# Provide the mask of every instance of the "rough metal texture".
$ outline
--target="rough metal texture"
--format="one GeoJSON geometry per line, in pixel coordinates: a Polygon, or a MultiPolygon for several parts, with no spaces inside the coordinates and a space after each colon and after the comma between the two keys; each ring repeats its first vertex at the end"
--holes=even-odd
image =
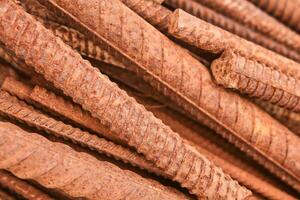
{"type": "Polygon", "coordinates": [[[51,188],[63,194],[74,198],[97,199],[112,199],[112,200],[125,198],[136,199],[187,199],[183,195],[161,185],[151,180],[147,180],[132,172],[123,170],[112,164],[105,161],[100,161],[93,157],[85,153],[79,153],[64,144],[51,142],[39,135],[35,134],[29,134],[18,127],[9,123],[0,122],[0,168],[9,171],[19,178],[26,179],[33,179],[46,188],[51,188]]]}
{"type": "Polygon", "coordinates": [[[222,13],[249,27],[254,30],[258,31],[264,34],[285,45],[290,48],[300,52],[300,37],[298,34],[282,24],[274,18],[270,16],[261,10],[251,3],[245,0],[226,0],[228,1],[220,0],[195,0],[198,2],[212,8],[217,11],[222,13]]]}
{"type": "MultiPolygon", "coordinates": [[[[207,68],[202,65],[187,52],[176,45],[169,40],[154,28],[144,21],[118,1],[114,0],[93,1],[83,3],[79,1],[65,1],[55,0],[42,2],[53,8],[59,8],[57,4],[63,7],[65,12],[68,11],[64,19],[68,19],[80,29],[104,46],[110,45],[110,49],[117,49],[119,57],[121,55],[129,61],[130,66],[136,66],[138,74],[148,82],[157,90],[167,96],[179,106],[195,117],[199,121],[207,125],[222,135],[241,149],[252,156],[271,171],[293,186],[297,188],[299,187],[300,158],[298,153],[299,141],[291,132],[268,115],[254,105],[238,96],[215,85],[207,68]],[[136,39],[132,43],[132,37],[136,39]],[[97,8],[93,11],[91,8],[97,8]],[[83,9],[76,9],[79,7],[83,9]]],[[[58,14],[63,14],[57,10],[58,14]]]]}
{"type": "Polygon", "coordinates": [[[299,32],[300,32],[300,22],[299,24],[300,19],[300,15],[299,11],[300,7],[300,2],[297,0],[249,0],[247,1],[251,1],[261,8],[263,10],[274,16],[279,20],[283,22],[284,24],[289,26],[295,30],[299,32]]]}
{"type": "Polygon", "coordinates": [[[168,31],[168,16],[172,13],[171,11],[152,0],[121,0],[124,4],[141,16],[147,21],[158,29],[164,32],[168,31]]]}
{"type": "Polygon", "coordinates": [[[103,153],[118,160],[122,160],[124,162],[141,168],[158,175],[167,176],[164,174],[160,172],[162,171],[155,167],[141,155],[134,151],[106,140],[106,139],[98,137],[89,133],[65,124],[37,111],[33,108],[18,100],[14,97],[5,92],[0,91],[0,114],[18,121],[32,127],[34,127],[47,133],[69,140],[73,142],[97,151],[100,153],[103,153]]]}
{"type": "Polygon", "coordinates": [[[24,63],[19,60],[14,56],[11,55],[4,46],[0,44],[0,58],[1,58],[12,65],[14,68],[28,76],[33,76],[31,75],[35,74],[35,73],[33,69],[28,67],[26,68],[24,63]]]}
{"type": "Polygon", "coordinates": [[[214,60],[211,65],[212,73],[217,83],[227,88],[235,89],[252,97],[256,97],[261,99],[291,110],[295,112],[300,112],[300,81],[277,70],[272,69],[263,64],[251,59],[246,58],[230,50],[225,50],[222,54],[220,58],[214,60]]]}
{"type": "Polygon", "coordinates": [[[0,170],[0,185],[20,195],[26,199],[31,200],[54,200],[54,199],[45,193],[36,188],[32,186],[26,182],[22,180],[17,178],[10,174],[2,170],[0,170]]]}
{"type": "MultiPolygon", "coordinates": [[[[267,181],[267,178],[258,173],[247,165],[249,163],[244,163],[237,159],[237,158],[226,152],[216,144],[212,142],[203,136],[203,131],[208,131],[198,126],[193,129],[190,127],[196,124],[186,120],[178,115],[178,113],[172,112],[167,112],[163,107],[155,106],[148,106],[147,109],[154,113],[154,115],[161,119],[166,124],[170,126],[174,131],[178,132],[181,136],[189,141],[193,142],[193,145],[202,153],[211,159],[217,166],[221,167],[224,171],[254,192],[261,194],[265,198],[277,200],[288,199],[296,199],[283,191],[277,188],[267,181]]],[[[209,134],[214,134],[210,132],[209,134]]]]}
{"type": "Polygon", "coordinates": [[[33,15],[43,19],[45,20],[49,20],[61,23],[63,23],[63,20],[60,18],[56,16],[52,13],[44,6],[41,4],[36,0],[13,0],[17,3],[24,8],[25,11],[33,15]]]}
{"type": "Polygon", "coordinates": [[[125,66],[119,61],[115,58],[111,56],[108,52],[102,49],[97,45],[82,34],[76,30],[50,21],[42,21],[43,25],[47,28],[51,30],[56,36],[60,38],[74,49],[75,49],[81,54],[97,60],[111,64],[115,66],[121,67],[125,66]]]}
{"type": "MultiPolygon", "coordinates": [[[[232,198],[243,199],[252,193],[246,189],[238,185],[199,153],[191,146],[184,142],[180,136],[162,123],[159,119],[155,118],[151,112],[147,112],[144,107],[128,96],[125,92],[121,90],[105,76],[101,74],[98,70],[92,67],[89,62],[82,59],[80,55],[73,50],[17,6],[8,0],[2,0],[0,14],[0,40],[20,58],[25,60],[26,64],[34,67],[36,71],[44,75],[46,79],[51,81],[67,95],[73,98],[74,102],[81,104],[83,108],[90,111],[93,116],[98,118],[102,124],[109,128],[114,135],[133,147],[140,153],[144,154],[147,159],[152,162],[175,181],[178,181],[184,187],[188,188],[191,193],[195,194],[199,197],[218,198],[232,198]]],[[[112,2],[117,4],[116,10],[121,6],[134,14],[119,1],[96,1],[110,6],[112,2]]],[[[115,19],[115,12],[111,12],[112,16],[105,19],[115,19]]],[[[71,4],[78,8],[77,2],[73,2],[71,4]]],[[[130,45],[126,47],[130,50],[130,45]]],[[[87,10],[83,8],[79,10],[87,10]]]]}
{"type": "Polygon", "coordinates": [[[172,35],[198,48],[207,50],[213,53],[220,53],[227,49],[230,49],[234,51],[247,58],[252,59],[264,64],[269,67],[285,73],[290,76],[300,79],[300,64],[289,59],[264,48],[230,33],[191,15],[183,11],[184,10],[177,9],[170,18],[169,23],[170,21],[169,31],[172,35]]]}
{"type": "Polygon", "coordinates": [[[166,0],[165,3],[170,6],[174,8],[180,8],[193,15],[201,19],[217,26],[248,40],[261,45],[280,54],[290,58],[296,61],[300,61],[300,54],[296,51],[292,50],[288,48],[284,45],[277,42],[262,34],[251,29],[246,26],[235,21],[203,5],[198,3],[193,0],[166,0]]]}
{"type": "Polygon", "coordinates": [[[281,108],[277,106],[264,101],[259,100],[255,100],[255,103],[260,106],[260,107],[266,111],[271,115],[278,120],[292,131],[300,136],[300,114],[295,112],[289,111],[283,108],[281,108]]]}

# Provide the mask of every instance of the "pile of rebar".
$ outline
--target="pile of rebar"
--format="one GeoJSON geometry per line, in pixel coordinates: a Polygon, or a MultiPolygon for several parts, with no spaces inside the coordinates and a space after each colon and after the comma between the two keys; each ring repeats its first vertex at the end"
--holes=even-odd
{"type": "Polygon", "coordinates": [[[0,199],[28,199],[33,200],[56,199],[98,199],[102,200],[133,199],[173,199],[268,199],[287,200],[300,198],[300,12],[300,0],[94,0],[0,0],[0,199]]]}

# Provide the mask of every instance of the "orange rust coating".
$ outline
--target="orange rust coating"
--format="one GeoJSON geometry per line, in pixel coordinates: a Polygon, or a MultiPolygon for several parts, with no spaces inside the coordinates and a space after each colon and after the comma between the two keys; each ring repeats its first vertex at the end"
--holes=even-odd
{"type": "Polygon", "coordinates": [[[11,118],[27,125],[31,127],[34,127],[47,133],[56,136],[66,139],[99,152],[99,153],[103,153],[118,160],[121,160],[125,163],[129,163],[132,165],[156,174],[167,177],[168,176],[164,174],[151,163],[148,161],[141,155],[134,151],[120,145],[118,145],[103,138],[98,137],[89,133],[65,124],[50,117],[42,113],[27,105],[23,102],[18,100],[14,97],[5,92],[0,91],[0,104],[1,106],[0,111],[1,115],[11,118]]]}
{"type": "Polygon", "coordinates": [[[169,98],[179,106],[192,115],[199,121],[207,125],[221,134],[241,149],[249,154],[272,172],[295,188],[299,187],[300,156],[297,152],[300,145],[299,139],[285,127],[280,124],[253,104],[242,98],[215,85],[208,70],[186,51],[173,43],[158,31],[140,18],[123,4],[115,0],[91,1],[83,3],[79,1],[53,0],[46,1],[38,0],[52,9],[59,15],[63,15],[65,19],[100,45],[107,48],[128,62],[130,66],[136,67],[136,72],[161,93],[169,98]],[[130,30],[135,30],[133,34],[130,30]],[[133,37],[135,42],[131,42],[133,37]]]}
{"type": "Polygon", "coordinates": [[[300,53],[287,47],[279,42],[273,40],[265,35],[251,29],[244,25],[237,22],[232,19],[225,16],[203,5],[192,0],[166,0],[165,3],[169,6],[173,7],[175,9],[180,8],[193,15],[205,21],[237,35],[248,40],[260,45],[264,46],[264,47],[287,57],[292,59],[296,61],[300,61],[300,53]]]}
{"type": "Polygon", "coordinates": [[[282,72],[294,77],[300,79],[300,64],[296,62],[278,54],[237,36],[204,21],[196,17],[191,15],[180,9],[177,9],[169,18],[169,33],[173,36],[187,43],[200,49],[203,49],[210,52],[218,54],[223,52],[225,49],[231,50],[247,58],[252,59],[256,61],[264,64],[271,69],[275,69],[282,72]]]}
{"type": "Polygon", "coordinates": [[[225,50],[222,54],[220,58],[214,60],[211,65],[212,73],[217,83],[227,88],[234,89],[246,94],[280,106],[295,112],[300,112],[300,80],[274,69],[270,68],[263,64],[251,59],[246,58],[230,50],[225,50]]]}
{"type": "Polygon", "coordinates": [[[299,136],[300,136],[300,113],[296,113],[285,109],[280,107],[261,100],[255,100],[254,102],[271,115],[279,121],[286,126],[292,131],[299,136]]]}
{"type": "Polygon", "coordinates": [[[8,173],[3,170],[0,170],[0,185],[20,195],[26,199],[33,200],[55,200],[47,194],[36,188],[24,181],[20,179],[19,179],[12,175],[8,173]]]}
{"type": "MultiPolygon", "coordinates": [[[[195,194],[199,197],[216,198],[232,198],[243,199],[252,193],[243,187],[236,185],[232,179],[224,178],[225,174],[211,163],[178,135],[156,118],[142,106],[120,89],[98,70],[92,67],[89,62],[83,60],[79,54],[73,50],[17,6],[8,0],[4,0],[0,3],[2,8],[0,15],[0,40],[20,58],[24,59],[26,64],[33,66],[36,71],[44,75],[46,79],[52,81],[54,85],[65,92],[65,94],[73,98],[74,102],[81,104],[84,109],[88,110],[96,117],[100,120],[101,124],[106,126],[114,135],[133,147],[150,161],[160,168],[174,180],[180,183],[183,187],[187,187],[191,193],[195,194]],[[20,28],[23,31],[15,31],[20,28]],[[227,190],[229,186],[231,190],[227,190]]],[[[121,5],[125,7],[120,1],[113,1],[121,5]]]]}
{"type": "Polygon", "coordinates": [[[293,49],[298,52],[300,52],[300,36],[295,32],[290,29],[281,23],[271,16],[270,16],[251,3],[245,0],[226,0],[228,1],[220,0],[196,0],[196,1],[209,7],[245,25],[254,30],[258,31],[267,36],[285,45],[289,48],[293,49]]]}
{"type": "Polygon", "coordinates": [[[290,26],[293,29],[299,32],[300,30],[300,22],[299,24],[300,18],[300,12],[299,14],[300,5],[299,1],[291,0],[247,0],[252,2],[263,10],[274,16],[286,25],[290,26]]]}
{"type": "Polygon", "coordinates": [[[0,168],[8,171],[12,173],[16,176],[23,179],[33,179],[41,185],[47,188],[51,188],[66,196],[74,198],[97,199],[103,199],[112,200],[130,197],[130,199],[187,199],[184,195],[180,193],[165,187],[158,183],[141,177],[131,171],[123,170],[108,162],[99,160],[85,153],[79,153],[68,146],[64,144],[52,142],[37,134],[27,132],[12,124],[8,123],[0,122],[0,168]]]}

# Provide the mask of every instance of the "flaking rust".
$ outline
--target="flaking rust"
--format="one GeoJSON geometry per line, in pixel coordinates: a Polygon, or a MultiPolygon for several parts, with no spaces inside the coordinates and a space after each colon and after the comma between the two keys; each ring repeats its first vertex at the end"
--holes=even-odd
{"type": "Polygon", "coordinates": [[[163,186],[156,182],[145,179],[134,173],[129,171],[123,170],[112,164],[105,161],[100,161],[93,157],[85,153],[80,153],[63,144],[51,142],[40,135],[28,133],[13,124],[0,122],[0,140],[2,145],[0,147],[0,168],[8,170],[16,176],[25,179],[30,179],[34,180],[46,188],[52,188],[64,195],[75,198],[96,199],[120,199],[124,198],[137,199],[186,199],[184,195],[163,186]]]}
{"type": "MultiPolygon", "coordinates": [[[[249,102],[234,94],[216,86],[213,81],[208,70],[195,59],[186,51],[177,46],[118,1],[105,1],[97,2],[91,1],[83,3],[79,1],[62,1],[58,0],[46,1],[40,1],[47,5],[68,20],[81,31],[105,47],[109,46],[111,50],[115,49],[114,53],[128,61],[128,65],[137,67],[137,73],[155,88],[191,114],[198,120],[220,133],[241,149],[252,156],[272,172],[294,187],[299,189],[299,165],[300,159],[297,151],[299,144],[299,139],[283,126],[249,102]],[[65,13],[58,9],[63,7],[65,13]],[[79,11],[77,7],[85,7],[79,11]],[[134,36],[136,42],[131,42],[134,36]],[[95,12],[90,8],[97,8],[95,12]],[[97,21],[93,20],[96,16],[97,21]]],[[[207,37],[212,36],[216,33],[209,33],[207,37]]],[[[292,69],[296,69],[295,63],[292,69]]],[[[181,156],[179,152],[176,156],[181,156]]],[[[224,39],[221,34],[220,38],[224,39]]]]}
{"type": "Polygon", "coordinates": [[[0,113],[2,116],[11,118],[27,125],[31,127],[34,127],[47,133],[59,137],[69,140],[76,144],[79,144],[83,146],[99,152],[99,153],[103,153],[118,160],[122,160],[124,163],[128,163],[132,165],[156,174],[158,175],[167,176],[154,166],[141,155],[134,151],[120,145],[118,145],[103,138],[98,137],[89,133],[65,124],[50,117],[40,112],[20,101],[14,97],[5,92],[0,91],[0,106],[1,104],[0,113]]]}
{"type": "Polygon", "coordinates": [[[300,112],[300,81],[291,76],[289,76],[275,69],[270,68],[263,64],[251,59],[246,58],[230,50],[225,50],[220,58],[214,60],[211,65],[212,73],[217,83],[227,88],[235,89],[252,97],[255,97],[291,110],[295,112],[300,112]]]}
{"type": "MultiPolygon", "coordinates": [[[[201,154],[197,152],[195,148],[186,143],[180,136],[165,125],[150,112],[146,111],[144,107],[128,96],[125,92],[121,90],[105,76],[101,74],[98,70],[92,67],[89,62],[83,60],[79,54],[73,50],[16,5],[8,0],[4,0],[0,2],[2,8],[0,12],[0,40],[21,59],[25,60],[26,64],[32,66],[39,73],[43,74],[47,80],[52,81],[56,87],[64,91],[66,95],[72,97],[75,103],[79,103],[111,131],[113,135],[133,147],[175,181],[179,182],[182,186],[188,188],[190,192],[196,195],[200,198],[204,197],[209,198],[226,198],[230,196],[237,199],[242,199],[251,196],[251,192],[237,184],[230,178],[224,178],[225,174],[215,166],[201,154]]],[[[125,8],[129,10],[125,5],[118,1],[89,1],[83,6],[89,6],[89,3],[95,3],[106,4],[107,8],[113,5],[120,14],[124,13],[118,8],[125,8]]],[[[107,20],[112,20],[116,19],[115,12],[110,12],[113,16],[108,16],[107,20]]],[[[115,184],[110,186],[117,188],[122,191],[121,186],[115,184]]],[[[78,2],[73,2],[71,4],[78,8],[78,2]]],[[[130,18],[124,17],[123,20],[133,20],[130,18]]],[[[132,49],[128,45],[127,49],[132,49]]]]}
{"type": "Polygon", "coordinates": [[[212,8],[217,11],[222,13],[245,25],[246,25],[250,28],[260,32],[279,42],[296,51],[300,53],[300,36],[295,32],[285,26],[274,18],[269,15],[258,8],[250,2],[243,0],[230,0],[226,1],[222,0],[195,0],[198,2],[212,8]]]}
{"type": "Polygon", "coordinates": [[[3,170],[0,170],[0,185],[1,185],[5,188],[9,189],[11,191],[20,195],[24,198],[30,200],[54,200],[52,197],[26,182],[22,180],[17,178],[11,174],[3,170]]]}
{"type": "Polygon", "coordinates": [[[263,10],[274,16],[285,24],[288,25],[295,30],[299,32],[300,30],[300,22],[299,24],[300,19],[300,15],[299,10],[300,6],[299,1],[285,0],[279,0],[281,1],[275,0],[248,0],[251,1],[261,8],[263,10]]]}
{"type": "Polygon", "coordinates": [[[165,3],[169,6],[173,7],[175,9],[180,8],[193,15],[201,19],[217,26],[248,40],[261,45],[280,54],[292,59],[296,61],[300,61],[300,55],[297,51],[290,49],[284,45],[278,42],[273,40],[265,35],[255,31],[248,27],[235,21],[234,20],[223,15],[203,5],[192,0],[166,0],[165,3]]]}

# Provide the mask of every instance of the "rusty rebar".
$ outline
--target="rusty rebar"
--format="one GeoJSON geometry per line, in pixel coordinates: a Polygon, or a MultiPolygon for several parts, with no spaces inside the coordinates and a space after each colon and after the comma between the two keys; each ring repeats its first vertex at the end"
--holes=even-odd
{"type": "Polygon", "coordinates": [[[213,61],[211,65],[212,73],[217,83],[227,88],[234,89],[253,97],[258,98],[296,112],[300,112],[300,80],[274,69],[270,68],[263,64],[251,59],[246,58],[230,50],[227,50],[222,53],[221,57],[213,61]]]}
{"type": "Polygon", "coordinates": [[[247,26],[252,29],[260,32],[275,40],[300,53],[300,36],[295,32],[290,29],[266,13],[261,10],[251,3],[247,1],[243,0],[230,0],[226,1],[222,0],[196,0],[196,1],[209,7],[247,26]]]}
{"type": "Polygon", "coordinates": [[[158,3],[152,0],[121,0],[124,4],[141,16],[147,21],[161,31],[166,32],[168,29],[168,17],[172,12],[158,3]]]}
{"type": "Polygon", "coordinates": [[[287,127],[296,134],[300,136],[300,114],[295,112],[289,111],[285,109],[261,100],[255,100],[254,102],[271,115],[287,127]]]}
{"type": "Polygon", "coordinates": [[[300,7],[300,2],[296,0],[268,0],[247,0],[254,3],[258,6],[263,10],[274,16],[286,25],[290,26],[293,29],[299,32],[300,32],[300,22],[299,24],[300,19],[300,15],[299,11],[300,7]]]}
{"type": "Polygon", "coordinates": [[[75,198],[98,199],[120,199],[124,198],[137,199],[187,199],[184,195],[180,193],[165,187],[156,182],[143,178],[131,171],[123,170],[108,162],[99,160],[85,153],[79,153],[68,146],[64,144],[51,142],[45,138],[37,134],[27,132],[12,124],[8,123],[0,122],[0,168],[7,170],[16,176],[25,179],[33,179],[41,185],[47,188],[51,188],[67,196],[75,198]]]}
{"type": "Polygon", "coordinates": [[[47,194],[33,186],[26,182],[14,176],[3,170],[0,170],[0,185],[1,185],[5,188],[9,189],[11,191],[20,195],[24,198],[30,200],[55,200],[47,194]]]}
{"type": "MultiPolygon", "coordinates": [[[[200,122],[204,123],[221,134],[241,149],[253,157],[272,172],[294,187],[299,187],[299,167],[300,157],[296,152],[298,147],[299,139],[285,127],[265,113],[253,104],[242,98],[215,85],[208,70],[185,50],[174,44],[158,31],[140,18],[117,0],[109,1],[93,2],[82,4],[82,2],[53,0],[47,1],[39,0],[44,4],[61,15],[74,26],[92,38],[100,45],[109,46],[111,51],[128,62],[127,64],[136,68],[136,72],[156,89],[169,98],[200,122]],[[132,36],[126,31],[135,29],[135,42],[129,42],[132,36]],[[97,21],[92,20],[90,16],[92,12],[97,16],[97,21]],[[82,6],[86,8],[82,10],[75,9],[82,6]],[[90,10],[96,6],[98,10],[90,10]],[[263,130],[264,134],[260,134],[263,130]]],[[[73,99],[78,103],[85,103],[84,99],[80,101],[73,99]]],[[[95,110],[95,106],[88,109],[95,110]]]]}
{"type": "Polygon", "coordinates": [[[165,3],[169,6],[175,8],[180,8],[193,15],[201,19],[217,26],[248,40],[261,45],[280,54],[292,59],[296,61],[300,61],[300,54],[296,51],[292,50],[288,48],[284,45],[273,40],[265,35],[251,29],[246,26],[235,21],[203,5],[192,0],[166,0],[165,3]]]}
{"type": "MultiPolygon", "coordinates": [[[[100,120],[101,124],[106,126],[112,133],[116,137],[133,147],[167,174],[184,187],[188,188],[191,193],[195,194],[199,197],[210,197],[214,198],[232,196],[241,199],[251,195],[251,192],[245,188],[238,185],[231,179],[218,178],[226,175],[218,168],[217,168],[191,146],[184,141],[180,136],[162,123],[159,119],[155,118],[151,112],[147,112],[144,107],[128,96],[125,92],[121,90],[105,76],[101,74],[98,70],[92,67],[89,62],[82,59],[80,55],[69,47],[16,5],[8,0],[3,0],[1,3],[2,9],[0,13],[0,40],[21,59],[25,60],[26,64],[33,66],[36,71],[44,75],[46,79],[51,81],[67,95],[73,98],[74,102],[81,104],[83,108],[90,111],[92,115],[100,120]],[[221,188],[216,187],[219,183],[222,180],[221,188]],[[21,28],[21,31],[16,31],[15,27],[21,28]],[[223,189],[228,187],[232,188],[228,191],[223,189]],[[12,20],[12,16],[19,20],[12,20]],[[235,193],[228,193],[230,190],[235,193]],[[10,38],[19,38],[14,40],[10,38]]],[[[99,3],[106,3],[107,6],[116,4],[116,9],[121,8],[129,10],[125,5],[118,1],[106,1],[96,2],[99,3]]],[[[77,2],[72,2],[72,6],[78,6],[77,2]]],[[[117,19],[115,16],[112,18],[106,18],[112,20],[117,19]]],[[[117,14],[114,12],[108,12],[113,15],[117,14]]],[[[123,20],[130,20],[124,16],[123,20]]],[[[135,14],[131,10],[130,14],[135,14]]]]}
{"type": "Polygon", "coordinates": [[[72,142],[89,148],[103,154],[107,155],[116,159],[148,171],[154,173],[158,175],[167,176],[154,166],[141,155],[134,151],[106,140],[106,139],[98,137],[89,133],[65,124],[40,112],[20,101],[15,98],[7,93],[0,91],[0,106],[1,104],[0,113],[2,116],[11,118],[27,125],[31,127],[34,127],[47,133],[72,141],[72,142]]]}

